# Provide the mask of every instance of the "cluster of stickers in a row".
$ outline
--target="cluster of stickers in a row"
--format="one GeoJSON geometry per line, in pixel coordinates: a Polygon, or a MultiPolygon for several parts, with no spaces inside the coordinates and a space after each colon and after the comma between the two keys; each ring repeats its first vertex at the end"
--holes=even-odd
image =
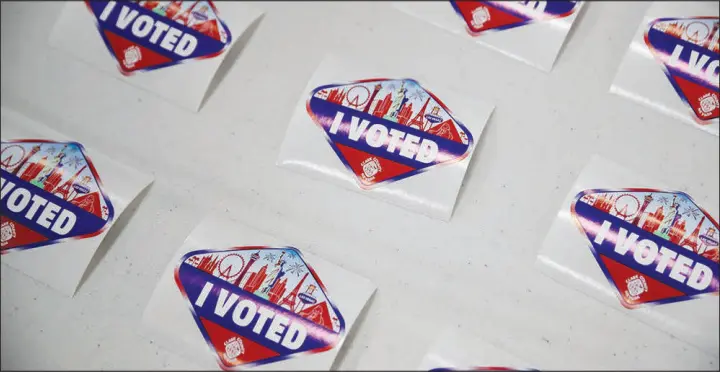
{"type": "MultiPolygon", "coordinates": [[[[188,237],[162,275],[143,317],[144,328],[172,349],[203,362],[210,354],[223,369],[272,363],[287,369],[329,369],[375,287],[372,282],[276,237],[255,230],[220,214],[207,217],[188,237]]],[[[549,276],[625,314],[629,321],[641,321],[716,357],[718,348],[719,234],[718,220],[692,197],[609,161],[595,157],[579,175],[556,217],[538,255],[537,267],[549,276]]],[[[494,108],[492,104],[465,97],[431,78],[421,81],[405,76],[390,76],[368,64],[329,55],[322,61],[298,100],[277,160],[277,165],[440,220],[449,221],[471,157],[494,108]]],[[[86,268],[108,230],[136,196],[151,183],[153,178],[3,107],[1,160],[1,261],[69,295],[74,295],[86,268]]],[[[83,2],[65,4],[49,43],[118,78],[192,110],[200,109],[214,75],[239,38],[263,13],[244,3],[201,1],[83,2]]],[[[718,4],[686,2],[651,5],[622,61],[611,90],[714,134],[718,135],[718,4]]],[[[397,2],[396,7],[455,33],[547,71],[553,64],[583,4],[575,1],[458,2],[397,2]]],[[[536,368],[519,359],[507,359],[512,366],[483,367],[483,360],[454,361],[427,357],[421,368],[536,368]]]]}

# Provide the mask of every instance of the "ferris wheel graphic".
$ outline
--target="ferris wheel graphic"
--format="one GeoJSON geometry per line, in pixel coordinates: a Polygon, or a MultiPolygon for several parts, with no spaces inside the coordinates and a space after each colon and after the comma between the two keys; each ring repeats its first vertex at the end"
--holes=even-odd
{"type": "Polygon", "coordinates": [[[690,41],[696,43],[700,43],[706,40],[710,35],[710,29],[708,25],[702,22],[695,21],[688,24],[684,36],[690,41]]]}
{"type": "Polygon", "coordinates": [[[14,167],[18,165],[26,155],[26,151],[22,146],[15,144],[3,148],[0,152],[0,163],[4,169],[9,169],[14,167]]]}
{"type": "Polygon", "coordinates": [[[362,85],[356,85],[348,89],[346,96],[346,100],[349,106],[356,108],[362,107],[364,105],[368,102],[370,96],[370,92],[368,88],[362,85]]]}
{"type": "Polygon", "coordinates": [[[233,278],[239,275],[243,269],[245,265],[245,260],[238,254],[232,253],[223,257],[218,264],[217,268],[220,277],[228,280],[233,278]]]}
{"type": "Polygon", "coordinates": [[[614,204],[614,209],[617,216],[622,218],[627,219],[636,215],[639,210],[640,206],[640,202],[638,198],[631,194],[621,194],[616,200],[614,204]]]}

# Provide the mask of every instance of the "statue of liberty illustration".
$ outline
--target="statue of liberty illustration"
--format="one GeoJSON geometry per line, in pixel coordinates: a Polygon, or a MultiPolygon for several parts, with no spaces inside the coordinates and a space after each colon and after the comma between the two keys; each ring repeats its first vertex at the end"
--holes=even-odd
{"type": "Polygon", "coordinates": [[[259,293],[256,292],[257,295],[267,300],[269,297],[269,292],[278,281],[286,274],[284,270],[284,266],[286,262],[283,258],[285,252],[283,251],[275,264],[275,267],[265,279],[261,285],[259,289],[259,293]]]}
{"type": "Polygon", "coordinates": [[[399,111],[402,106],[407,100],[406,94],[407,90],[405,87],[405,81],[403,81],[400,88],[394,93],[393,102],[388,112],[384,118],[392,121],[397,122],[397,115],[399,111]]]}
{"type": "Polygon", "coordinates": [[[44,184],[48,177],[53,174],[58,167],[62,167],[62,161],[66,155],[64,152],[68,145],[64,145],[64,147],[53,157],[46,162],[45,166],[38,174],[30,183],[41,188],[44,188],[44,184]]]}
{"type": "Polygon", "coordinates": [[[657,235],[666,239],[669,239],[669,234],[672,227],[677,221],[680,217],[679,208],[679,204],[676,200],[678,195],[674,195],[671,204],[668,208],[669,210],[663,219],[658,230],[657,231],[657,235]]]}

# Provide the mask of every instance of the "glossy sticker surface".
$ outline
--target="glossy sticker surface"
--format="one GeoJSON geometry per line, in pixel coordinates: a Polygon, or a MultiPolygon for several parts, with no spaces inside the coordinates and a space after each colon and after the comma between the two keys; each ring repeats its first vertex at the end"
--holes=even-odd
{"type": "Polygon", "coordinates": [[[183,257],[175,272],[175,281],[187,300],[198,327],[223,368],[257,365],[275,362],[304,353],[318,353],[332,349],[340,342],[345,332],[345,322],[338,309],[333,305],[319,276],[304,260],[299,250],[291,247],[274,248],[266,247],[238,247],[223,251],[192,251],[183,257]]]}
{"type": "Polygon", "coordinates": [[[670,82],[680,97],[691,109],[698,124],[707,124],[710,120],[719,118],[720,106],[718,93],[719,85],[719,63],[720,57],[718,40],[719,28],[719,17],[696,17],[694,18],[660,18],[651,22],[645,34],[644,39],[646,44],[656,59],[661,65],[670,82]]]}
{"type": "Polygon", "coordinates": [[[718,294],[718,223],[686,194],[650,189],[619,189],[615,190],[587,190],[578,194],[571,207],[572,217],[582,233],[587,236],[591,250],[604,274],[615,289],[622,304],[629,309],[644,304],[661,304],[688,300],[701,295],[718,294]]]}
{"type": "Polygon", "coordinates": [[[121,2],[111,1],[107,2],[86,0],[86,5],[96,20],[98,30],[112,56],[115,58],[121,73],[127,75],[137,71],[146,71],[171,66],[189,60],[215,57],[223,53],[231,41],[231,35],[228,27],[223,23],[212,1],[137,1],[121,2]]]}
{"type": "Polygon", "coordinates": [[[469,34],[476,36],[490,30],[500,31],[525,25],[540,21],[570,16],[577,8],[577,1],[450,1],[457,14],[464,20],[469,34]]]}
{"type": "Polygon", "coordinates": [[[307,112],[313,120],[323,131],[329,143],[347,169],[353,173],[359,186],[365,190],[382,183],[397,181],[445,164],[453,163],[464,159],[470,152],[474,138],[464,125],[457,120],[440,100],[414,80],[371,79],[345,84],[333,84],[321,86],[313,90],[307,102],[307,112]]]}
{"type": "Polygon", "coordinates": [[[101,180],[92,163],[85,153],[81,144],[74,142],[55,142],[40,140],[21,140],[17,141],[3,142],[0,152],[1,194],[2,212],[0,216],[1,250],[3,254],[13,251],[40,247],[61,242],[68,239],[81,239],[93,237],[105,230],[114,217],[114,210],[110,200],[104,192],[101,180]]]}

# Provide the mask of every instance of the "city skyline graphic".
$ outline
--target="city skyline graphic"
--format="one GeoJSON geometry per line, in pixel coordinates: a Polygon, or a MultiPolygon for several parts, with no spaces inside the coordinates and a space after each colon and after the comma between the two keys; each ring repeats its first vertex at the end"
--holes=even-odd
{"type": "Polygon", "coordinates": [[[325,87],[314,92],[312,96],[360,112],[368,113],[376,117],[407,126],[461,143],[468,144],[468,136],[465,131],[438,100],[415,81],[411,79],[399,79],[383,80],[379,79],[371,81],[362,81],[341,85],[336,85],[325,87]]]}
{"type": "Polygon", "coordinates": [[[212,275],[245,291],[292,312],[331,331],[339,333],[342,327],[340,320],[323,289],[316,279],[314,274],[295,249],[287,248],[271,248],[260,247],[256,248],[217,251],[195,254],[188,257],[182,262],[212,275]]]}
{"type": "Polygon", "coordinates": [[[718,243],[720,234],[717,222],[700,208],[686,194],[657,191],[628,191],[591,192],[582,196],[579,201],[632,224],[646,231],[709,259],[715,262],[720,262],[719,249],[718,243]]]}
{"type": "Polygon", "coordinates": [[[188,27],[222,42],[227,42],[227,35],[219,24],[220,20],[211,1],[142,1],[134,0],[133,2],[166,18],[188,27]]]}
{"type": "Polygon", "coordinates": [[[109,208],[106,200],[93,172],[92,166],[87,160],[80,144],[73,142],[37,142],[13,141],[2,143],[0,150],[0,168],[5,171],[36,187],[44,190],[76,206],[105,220],[109,218],[109,208]]]}
{"type": "Polygon", "coordinates": [[[663,20],[655,20],[651,22],[651,28],[701,47],[706,48],[715,53],[720,52],[719,44],[720,26],[720,20],[716,17],[714,18],[694,18],[663,20]]]}

